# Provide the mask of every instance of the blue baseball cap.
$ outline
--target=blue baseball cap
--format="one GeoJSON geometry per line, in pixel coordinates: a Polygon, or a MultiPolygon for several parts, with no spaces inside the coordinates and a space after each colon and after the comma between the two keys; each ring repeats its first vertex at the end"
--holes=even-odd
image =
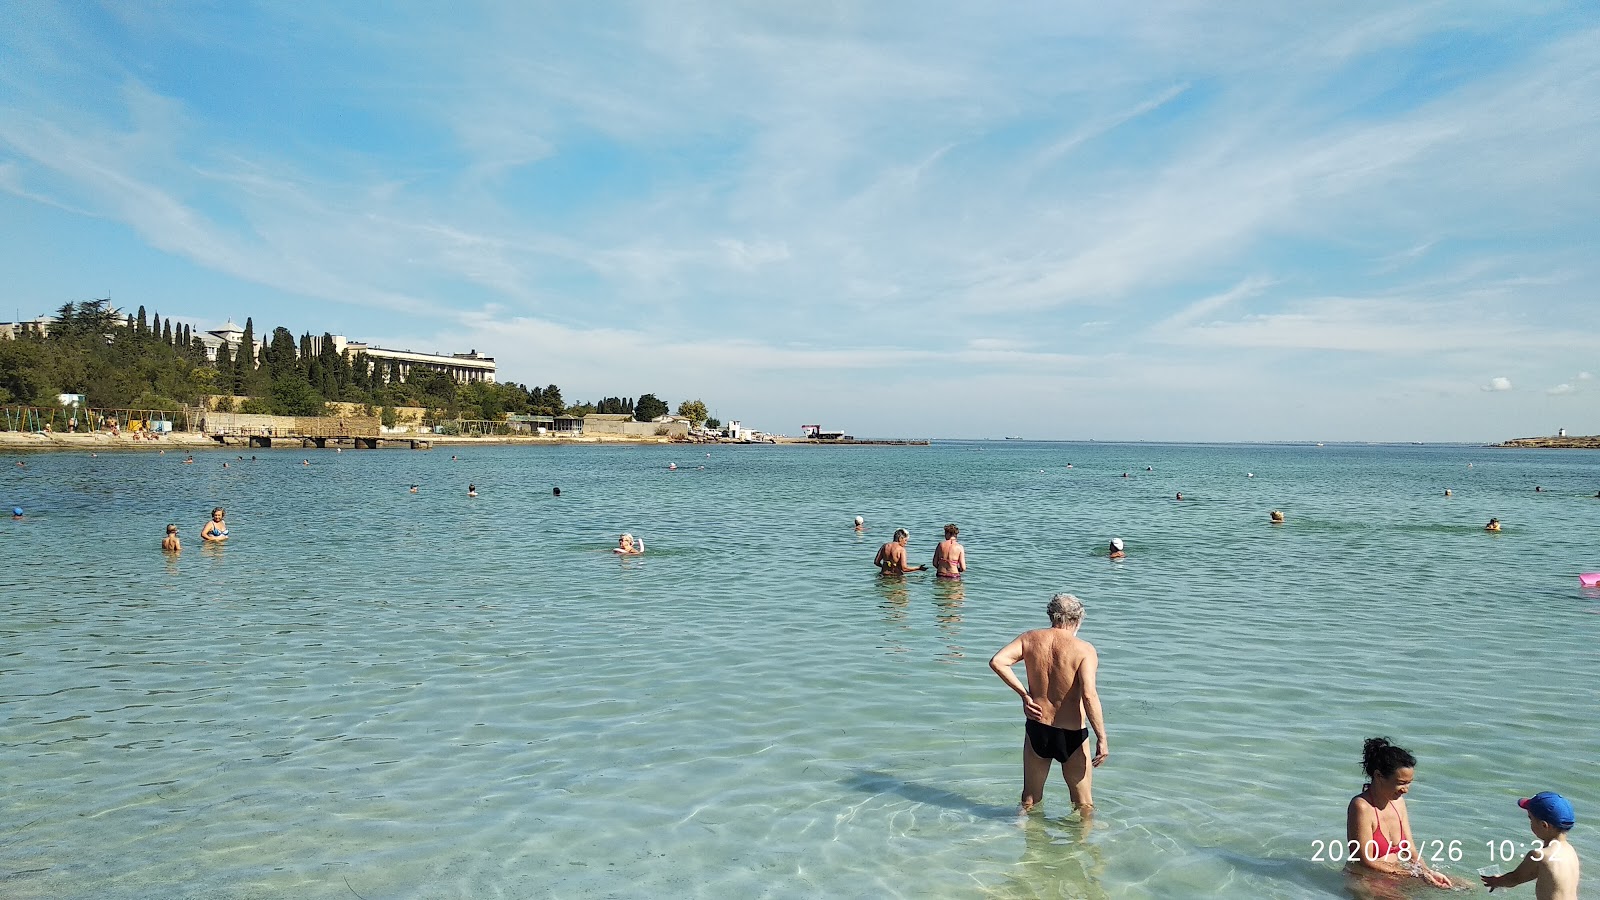
{"type": "Polygon", "coordinates": [[[1519,800],[1517,805],[1532,814],[1534,818],[1552,825],[1564,831],[1571,829],[1575,823],[1575,814],[1571,803],[1556,792],[1543,791],[1533,797],[1519,800]]]}

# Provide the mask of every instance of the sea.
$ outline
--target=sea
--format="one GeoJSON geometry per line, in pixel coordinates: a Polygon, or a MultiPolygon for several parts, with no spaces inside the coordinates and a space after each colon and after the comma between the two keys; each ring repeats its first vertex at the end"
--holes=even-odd
{"type": "MultiPolygon", "coordinates": [[[[24,508],[22,519],[0,518],[0,896],[12,900],[320,898],[1350,898],[1342,863],[1346,804],[1362,787],[1362,740],[1384,735],[1417,756],[1411,835],[1435,867],[1464,880],[1514,867],[1533,839],[1517,798],[1558,790],[1577,807],[1573,844],[1591,860],[1582,896],[1599,898],[1600,591],[1581,587],[1579,573],[1600,570],[1600,453],[1455,445],[1060,443],[1004,440],[924,446],[440,446],[430,451],[277,449],[111,453],[0,455],[0,506],[24,508]],[[1049,625],[1044,609],[1054,592],[1073,592],[1087,607],[1081,636],[1096,645],[1110,756],[1093,774],[1094,816],[1076,815],[1057,771],[1037,812],[1020,817],[1022,706],[987,664],[1019,632],[1049,625]],[[912,559],[927,562],[946,522],[958,524],[971,569],[961,582],[876,576],[874,551],[904,526],[912,559]],[[198,533],[213,506],[226,507],[227,545],[203,547],[198,533]],[[646,543],[641,557],[610,553],[625,530],[646,543]],[[180,526],[181,554],[158,549],[166,523],[180,526]],[[1110,539],[1124,539],[1127,558],[1108,559],[1110,539]]],[[[1433,896],[1413,878],[1393,895],[1433,896]]]]}

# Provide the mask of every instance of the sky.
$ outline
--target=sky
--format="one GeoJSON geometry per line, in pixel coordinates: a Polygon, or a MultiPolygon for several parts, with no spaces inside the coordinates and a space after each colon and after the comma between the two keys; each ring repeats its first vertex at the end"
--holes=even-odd
{"type": "Polygon", "coordinates": [[[0,0],[0,319],[31,318],[68,302],[103,298],[209,328],[231,319],[425,352],[479,351],[497,358],[500,380],[561,387],[568,402],[653,393],[669,402],[701,398],[716,417],[787,435],[811,423],[865,437],[1214,441],[1487,441],[1600,429],[1600,5],[1586,2],[1145,2],[805,2],[117,2],[0,0]]]}

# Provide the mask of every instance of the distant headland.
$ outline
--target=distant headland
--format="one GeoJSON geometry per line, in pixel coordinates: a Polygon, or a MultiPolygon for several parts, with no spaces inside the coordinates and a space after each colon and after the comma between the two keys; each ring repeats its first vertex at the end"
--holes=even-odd
{"type": "Polygon", "coordinates": [[[1600,449],[1600,435],[1573,436],[1563,433],[1553,436],[1515,438],[1493,446],[1501,448],[1535,448],[1558,449],[1600,449]]]}

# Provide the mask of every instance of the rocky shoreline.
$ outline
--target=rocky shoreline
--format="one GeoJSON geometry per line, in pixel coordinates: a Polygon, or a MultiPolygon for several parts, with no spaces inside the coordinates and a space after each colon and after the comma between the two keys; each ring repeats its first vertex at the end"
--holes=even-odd
{"type": "Polygon", "coordinates": [[[1579,449],[1600,449],[1600,435],[1589,435],[1587,436],[1559,436],[1531,437],[1512,439],[1493,446],[1501,448],[1579,449]]]}

